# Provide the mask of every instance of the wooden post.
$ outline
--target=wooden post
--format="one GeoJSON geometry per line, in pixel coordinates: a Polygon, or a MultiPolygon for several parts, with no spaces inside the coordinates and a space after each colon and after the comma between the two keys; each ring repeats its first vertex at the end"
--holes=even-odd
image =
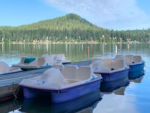
{"type": "Polygon", "coordinates": [[[129,49],[129,43],[128,45],[128,51],[129,49]]]}
{"type": "Polygon", "coordinates": [[[87,56],[89,56],[89,47],[87,47],[87,56]]]}
{"type": "Polygon", "coordinates": [[[116,46],[116,55],[117,53],[117,44],[116,46]]]}

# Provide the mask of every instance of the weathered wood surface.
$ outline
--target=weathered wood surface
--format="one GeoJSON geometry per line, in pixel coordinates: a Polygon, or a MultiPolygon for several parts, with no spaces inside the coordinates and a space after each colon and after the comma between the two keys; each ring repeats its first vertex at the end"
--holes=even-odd
{"type": "Polygon", "coordinates": [[[28,71],[24,71],[16,73],[5,75],[0,75],[0,87],[10,86],[10,85],[14,84],[18,84],[21,80],[31,78],[36,76],[40,76],[43,72],[47,70],[48,68],[44,69],[34,70],[28,71]]]}
{"type": "MultiPolygon", "coordinates": [[[[0,101],[4,99],[2,98],[6,98],[10,96],[13,96],[16,91],[18,86],[17,84],[21,82],[23,79],[27,79],[32,78],[38,76],[39,76],[48,69],[50,68],[46,68],[46,69],[33,70],[29,71],[25,71],[17,73],[10,74],[6,75],[0,75],[0,101]]],[[[83,61],[74,63],[66,64],[64,65],[75,65],[86,66],[90,65],[92,61],[90,60],[86,61],[83,61]]]]}

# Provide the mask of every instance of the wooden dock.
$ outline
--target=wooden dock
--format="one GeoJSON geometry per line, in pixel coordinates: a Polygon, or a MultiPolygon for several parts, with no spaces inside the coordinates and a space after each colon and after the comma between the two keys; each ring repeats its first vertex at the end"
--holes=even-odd
{"type": "MultiPolygon", "coordinates": [[[[10,74],[6,75],[0,75],[0,102],[13,98],[14,98],[18,95],[16,94],[20,94],[22,91],[22,90],[18,85],[23,79],[27,79],[32,78],[38,76],[39,76],[45,72],[48,68],[44,69],[34,70],[28,71],[24,71],[17,73],[10,74]]],[[[73,65],[88,66],[92,63],[92,60],[87,60],[89,61],[83,61],[74,63],[66,64],[64,65],[73,65]]]]}

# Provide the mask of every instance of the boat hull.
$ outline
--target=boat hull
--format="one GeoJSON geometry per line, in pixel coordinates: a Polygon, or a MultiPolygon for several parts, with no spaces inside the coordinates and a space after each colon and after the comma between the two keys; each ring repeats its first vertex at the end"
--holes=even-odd
{"type": "Polygon", "coordinates": [[[139,78],[145,74],[145,73],[144,69],[136,71],[132,72],[131,73],[130,71],[128,76],[130,80],[133,80],[139,78]]]}
{"type": "Polygon", "coordinates": [[[94,72],[96,74],[101,74],[102,77],[104,82],[108,82],[113,81],[120,79],[124,77],[128,77],[129,69],[124,69],[126,70],[122,70],[117,72],[108,73],[94,72]]]}
{"type": "Polygon", "coordinates": [[[141,64],[133,65],[129,65],[130,68],[128,77],[129,77],[130,80],[136,79],[137,78],[143,75],[144,75],[144,67],[145,63],[143,61],[141,64]]]}
{"type": "Polygon", "coordinates": [[[83,84],[81,85],[68,88],[59,90],[51,90],[39,89],[23,86],[24,96],[26,98],[33,98],[38,97],[51,96],[51,99],[53,103],[58,103],[67,101],[83,96],[98,89],[99,89],[101,81],[99,78],[98,80],[97,80],[83,84]]]}
{"type": "Polygon", "coordinates": [[[62,62],[62,64],[70,64],[72,62],[62,62]]]}
{"type": "Polygon", "coordinates": [[[113,92],[113,91],[122,87],[125,87],[129,85],[130,83],[129,84],[129,80],[128,76],[126,76],[122,78],[114,81],[108,82],[102,82],[101,84],[100,91],[103,92],[113,92]]]}
{"type": "Polygon", "coordinates": [[[23,67],[19,67],[21,68],[21,70],[25,71],[34,70],[47,68],[51,68],[53,66],[42,66],[44,67],[34,68],[23,67]]]}
{"type": "Polygon", "coordinates": [[[144,67],[145,63],[143,61],[141,64],[133,65],[129,65],[130,68],[129,73],[134,72],[136,72],[144,69],[144,67]]]}
{"type": "Polygon", "coordinates": [[[34,112],[39,113],[44,112],[43,110],[45,110],[45,112],[53,113],[74,113],[79,111],[90,107],[92,109],[94,109],[98,102],[102,99],[100,93],[99,89],[96,90],[86,95],[73,100],[61,103],[56,103],[58,104],[52,103],[46,98],[34,99],[36,98],[30,99],[24,99],[24,101],[23,105],[20,110],[22,112],[26,112],[30,113],[34,111],[34,112]],[[37,109],[38,108],[40,109],[37,109]]]}

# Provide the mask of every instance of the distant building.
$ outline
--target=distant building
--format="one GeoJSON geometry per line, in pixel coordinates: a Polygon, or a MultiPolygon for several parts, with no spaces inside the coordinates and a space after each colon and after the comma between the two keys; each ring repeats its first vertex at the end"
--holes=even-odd
{"type": "Polygon", "coordinates": [[[131,41],[131,38],[128,38],[127,41],[131,41]]]}

